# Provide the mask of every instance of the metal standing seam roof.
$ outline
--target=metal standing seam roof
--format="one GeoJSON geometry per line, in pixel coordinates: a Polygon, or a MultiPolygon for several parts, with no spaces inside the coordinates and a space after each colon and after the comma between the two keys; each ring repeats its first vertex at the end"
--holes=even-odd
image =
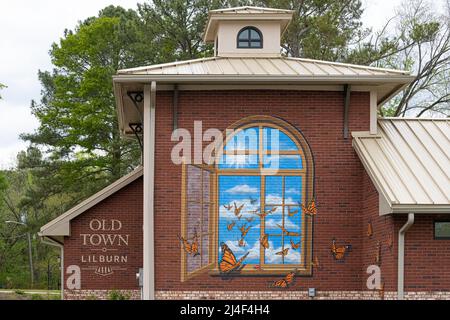
{"type": "Polygon", "coordinates": [[[387,118],[378,120],[379,135],[371,135],[366,132],[353,132],[353,145],[368,173],[380,194],[385,198],[393,213],[450,213],[450,119],[415,119],[387,118]]]}
{"type": "Polygon", "coordinates": [[[175,75],[220,76],[224,75],[235,76],[268,76],[272,77],[283,76],[292,76],[296,77],[303,76],[313,78],[328,77],[351,77],[355,78],[360,77],[406,76],[410,77],[410,73],[406,71],[380,68],[308,59],[301,58],[281,57],[268,58],[256,57],[252,58],[246,57],[218,57],[206,58],[177,62],[135,68],[119,70],[117,75],[175,75]]]}

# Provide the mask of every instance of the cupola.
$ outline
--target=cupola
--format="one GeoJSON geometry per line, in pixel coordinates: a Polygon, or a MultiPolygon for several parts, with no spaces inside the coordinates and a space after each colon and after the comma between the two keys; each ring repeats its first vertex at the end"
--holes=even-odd
{"type": "Polygon", "coordinates": [[[226,57],[277,57],[281,56],[281,37],[287,28],[293,16],[293,11],[277,9],[245,6],[234,8],[214,10],[210,11],[209,17],[204,36],[205,43],[214,43],[215,52],[215,56],[226,57]]]}

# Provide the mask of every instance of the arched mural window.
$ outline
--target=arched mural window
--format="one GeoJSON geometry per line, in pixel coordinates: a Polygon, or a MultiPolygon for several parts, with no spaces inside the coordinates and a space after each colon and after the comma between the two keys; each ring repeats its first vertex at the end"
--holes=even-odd
{"type": "Polygon", "coordinates": [[[182,279],[186,279],[208,269],[211,275],[280,275],[293,270],[300,274],[311,274],[312,218],[302,210],[314,199],[313,190],[314,170],[312,153],[303,135],[294,127],[281,119],[265,116],[252,116],[239,121],[226,130],[227,136],[213,166],[184,166],[183,175],[183,214],[182,233],[186,239],[195,240],[198,247],[198,254],[189,253],[184,249],[182,253],[182,279]],[[238,268],[229,267],[232,272],[227,272],[228,259],[242,262],[238,268]]]}

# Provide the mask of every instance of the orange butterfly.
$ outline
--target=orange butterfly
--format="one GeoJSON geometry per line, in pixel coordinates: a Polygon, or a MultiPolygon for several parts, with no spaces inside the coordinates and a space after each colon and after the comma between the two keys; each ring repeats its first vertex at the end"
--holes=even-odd
{"type": "Polygon", "coordinates": [[[199,248],[198,243],[198,238],[196,234],[195,234],[193,238],[191,243],[187,242],[189,241],[185,239],[184,238],[179,236],[180,241],[182,242],[184,251],[189,254],[193,255],[193,257],[194,257],[201,254],[198,251],[199,248]]]}
{"type": "Polygon", "coordinates": [[[317,213],[317,208],[315,204],[315,199],[312,199],[309,203],[307,207],[305,207],[302,203],[302,208],[305,213],[306,214],[311,216],[315,216],[317,213]]]}
{"type": "Polygon", "coordinates": [[[281,255],[283,257],[287,255],[290,248],[287,248],[283,249],[283,250],[276,253],[274,254],[278,255],[281,255]]]}
{"type": "Polygon", "coordinates": [[[375,261],[374,261],[376,265],[379,265],[381,262],[381,243],[382,242],[378,241],[376,251],[375,261]]]}
{"type": "Polygon", "coordinates": [[[288,274],[282,279],[274,282],[271,286],[272,287],[285,288],[289,287],[292,283],[295,277],[297,270],[294,270],[288,274]]]}
{"type": "Polygon", "coordinates": [[[296,237],[294,236],[299,236],[299,233],[292,232],[288,231],[282,226],[278,224],[276,225],[281,229],[285,236],[291,236],[296,237]]]}
{"type": "Polygon", "coordinates": [[[312,266],[319,269],[320,267],[319,260],[317,256],[313,259],[315,260],[312,262],[311,263],[312,266]]]}
{"type": "Polygon", "coordinates": [[[251,218],[246,218],[246,221],[250,223],[253,222],[254,218],[255,217],[249,217],[251,218]]]}
{"type": "Polygon", "coordinates": [[[392,249],[393,245],[393,237],[392,233],[389,233],[388,238],[386,242],[388,248],[391,249],[392,249]]]}
{"type": "Polygon", "coordinates": [[[290,240],[291,246],[293,250],[295,250],[299,248],[301,242],[298,242],[296,245],[292,240],[291,238],[290,240]]]}
{"type": "Polygon", "coordinates": [[[250,226],[246,228],[246,224],[242,225],[240,228],[242,238],[243,237],[245,237],[250,229],[252,227],[250,226]]]}
{"type": "Polygon", "coordinates": [[[290,210],[292,209],[288,209],[288,216],[291,217],[292,217],[298,213],[299,211],[298,209],[293,211],[290,210]]]}
{"type": "Polygon", "coordinates": [[[370,237],[373,235],[373,230],[372,223],[370,222],[368,222],[367,231],[367,236],[370,237]]]}
{"type": "Polygon", "coordinates": [[[236,202],[234,202],[234,212],[235,216],[239,218],[240,219],[242,215],[240,213],[242,210],[244,206],[244,204],[240,205],[242,206],[237,207],[236,202]]]}
{"type": "Polygon", "coordinates": [[[223,205],[225,209],[227,209],[229,212],[232,208],[232,205],[230,204],[226,205],[223,205]]]}
{"type": "Polygon", "coordinates": [[[237,222],[233,222],[227,225],[228,232],[229,231],[231,231],[235,225],[236,223],[237,222]]]}
{"type": "Polygon", "coordinates": [[[245,265],[243,262],[246,258],[248,256],[249,252],[248,252],[238,260],[236,258],[234,254],[231,250],[225,243],[221,243],[222,256],[221,260],[219,264],[219,271],[222,273],[228,273],[240,271],[245,265]]]}
{"type": "Polygon", "coordinates": [[[350,251],[351,247],[351,245],[347,245],[339,247],[336,246],[336,242],[334,238],[332,241],[332,243],[331,252],[336,260],[342,260],[345,256],[348,251],[350,251]]]}
{"type": "Polygon", "coordinates": [[[265,234],[261,237],[260,242],[261,246],[262,246],[266,249],[270,248],[269,247],[268,236],[269,235],[265,234]]]}
{"type": "Polygon", "coordinates": [[[385,283],[383,282],[378,290],[378,293],[381,300],[384,300],[385,292],[385,283]]]}
{"type": "Polygon", "coordinates": [[[240,247],[244,247],[246,246],[246,242],[245,242],[244,238],[242,238],[238,240],[238,246],[240,247]]]}

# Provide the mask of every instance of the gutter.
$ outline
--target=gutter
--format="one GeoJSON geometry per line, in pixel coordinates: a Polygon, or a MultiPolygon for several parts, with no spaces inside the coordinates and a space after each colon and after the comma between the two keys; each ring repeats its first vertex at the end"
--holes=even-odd
{"type": "Polygon", "coordinates": [[[397,300],[404,300],[404,264],[405,234],[411,227],[414,223],[414,213],[409,213],[407,222],[403,226],[399,231],[398,246],[398,267],[397,300]]]}
{"type": "Polygon", "coordinates": [[[60,287],[61,293],[61,300],[64,300],[64,245],[48,237],[40,235],[39,233],[39,236],[41,236],[41,242],[48,245],[60,248],[60,265],[61,275],[60,273],[61,281],[61,289],[60,287]]]}

